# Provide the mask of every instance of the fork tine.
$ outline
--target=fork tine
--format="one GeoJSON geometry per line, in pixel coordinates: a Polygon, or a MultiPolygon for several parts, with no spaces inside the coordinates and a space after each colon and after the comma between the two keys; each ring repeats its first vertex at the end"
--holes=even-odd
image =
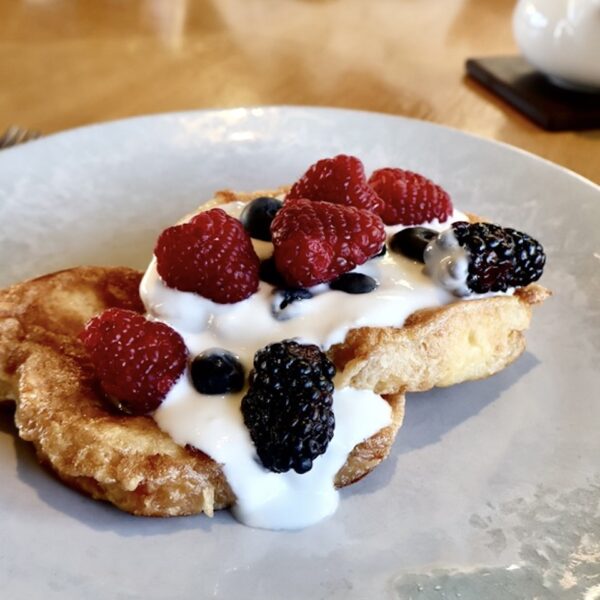
{"type": "Polygon", "coordinates": [[[6,148],[10,147],[14,144],[16,139],[18,135],[19,129],[15,126],[10,126],[4,133],[0,139],[0,148],[6,148]]]}
{"type": "Polygon", "coordinates": [[[26,138],[27,132],[26,130],[19,128],[17,128],[14,133],[13,144],[14,145],[16,145],[24,142],[26,138]]]}
{"type": "Polygon", "coordinates": [[[9,147],[13,142],[15,136],[16,130],[16,126],[10,126],[4,133],[0,139],[0,147],[4,148],[5,147],[9,147]]]}
{"type": "Polygon", "coordinates": [[[20,127],[16,125],[10,125],[0,137],[0,149],[11,147],[23,143],[39,138],[41,136],[40,132],[20,127]]]}

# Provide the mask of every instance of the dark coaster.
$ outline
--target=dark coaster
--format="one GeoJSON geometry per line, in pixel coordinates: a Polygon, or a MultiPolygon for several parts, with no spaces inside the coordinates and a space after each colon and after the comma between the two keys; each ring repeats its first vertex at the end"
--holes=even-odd
{"type": "Polygon", "coordinates": [[[544,129],[554,131],[600,128],[600,93],[588,93],[565,89],[557,86],[527,63],[522,56],[501,56],[471,59],[467,59],[466,68],[468,75],[476,80],[495,94],[503,99],[544,129]]]}

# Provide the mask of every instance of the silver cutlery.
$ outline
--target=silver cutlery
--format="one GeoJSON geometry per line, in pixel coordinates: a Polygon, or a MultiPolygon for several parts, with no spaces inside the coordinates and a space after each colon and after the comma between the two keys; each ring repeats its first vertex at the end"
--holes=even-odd
{"type": "Polygon", "coordinates": [[[0,137],[0,150],[24,143],[38,138],[42,135],[39,131],[27,129],[16,125],[10,125],[0,137]]]}

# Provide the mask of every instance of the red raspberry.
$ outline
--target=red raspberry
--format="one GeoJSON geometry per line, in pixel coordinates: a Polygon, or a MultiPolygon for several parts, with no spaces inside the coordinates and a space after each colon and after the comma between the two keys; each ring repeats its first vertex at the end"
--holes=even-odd
{"type": "Polygon", "coordinates": [[[104,392],[115,401],[127,412],[134,414],[145,414],[158,408],[171,388],[186,368],[187,350],[183,340],[179,334],[164,323],[147,321],[143,316],[131,311],[112,307],[90,320],[80,336],[94,366],[104,392]]]}
{"type": "Polygon", "coordinates": [[[241,223],[217,207],[197,214],[190,222],[168,228],[161,233],[155,248],[158,273],[168,286],[183,291],[194,292],[217,303],[225,304],[238,302],[247,298],[257,291],[259,283],[259,260],[255,252],[250,238],[241,223]]]}
{"type": "Polygon", "coordinates": [[[436,219],[442,222],[446,221],[453,212],[451,200],[447,192],[442,188],[420,174],[396,168],[384,168],[375,171],[369,179],[369,183],[383,201],[383,208],[379,214],[387,225],[401,224],[406,225],[418,225],[436,219]]]}
{"type": "Polygon", "coordinates": [[[332,158],[323,159],[312,165],[306,172],[292,187],[285,200],[302,198],[317,201],[322,201],[369,210],[378,214],[383,205],[382,201],[368,184],[362,162],[356,157],[344,155],[339,155],[332,158]]]}
{"type": "Polygon", "coordinates": [[[286,202],[271,224],[272,239],[274,244],[274,257],[277,268],[289,285],[296,287],[310,286],[329,281],[363,263],[380,251],[385,239],[385,232],[383,223],[377,215],[365,210],[323,202],[300,199],[286,202]]]}

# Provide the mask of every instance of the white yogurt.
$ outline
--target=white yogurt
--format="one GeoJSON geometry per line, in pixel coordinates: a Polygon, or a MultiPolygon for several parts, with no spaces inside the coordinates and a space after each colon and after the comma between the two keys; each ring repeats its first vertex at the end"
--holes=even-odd
{"type": "Polygon", "coordinates": [[[429,242],[424,252],[424,260],[427,274],[440,285],[455,295],[461,297],[469,296],[471,292],[467,284],[469,263],[467,250],[460,245],[452,229],[447,229],[438,238],[429,242]]]}
{"type": "MultiPolygon", "coordinates": [[[[273,342],[289,338],[298,338],[307,343],[314,343],[325,349],[343,341],[349,330],[360,326],[402,326],[407,317],[416,310],[447,304],[456,300],[452,293],[437,284],[424,271],[423,265],[393,252],[388,252],[384,257],[373,259],[353,270],[367,274],[378,282],[378,288],[371,293],[354,295],[339,291],[332,291],[322,284],[311,289],[315,298],[296,302],[297,317],[280,322],[274,319],[271,309],[274,286],[261,281],[258,291],[246,300],[233,304],[219,304],[190,292],[182,292],[166,286],[159,277],[154,258],[145,274],[140,287],[142,299],[150,316],[167,323],[180,332],[192,353],[196,353],[208,347],[219,345],[241,356],[249,365],[257,349],[273,342]],[[206,346],[207,339],[212,339],[210,346],[206,346]]],[[[452,222],[468,220],[465,214],[455,209],[453,217],[443,224],[436,222],[423,224],[437,231],[446,230],[452,222]]],[[[241,201],[224,205],[230,215],[237,217],[244,205],[241,201]]],[[[273,252],[265,247],[266,242],[260,242],[263,259],[273,252]]],[[[387,227],[388,237],[400,230],[402,226],[387,227]]]]}
{"type": "Polygon", "coordinates": [[[183,445],[190,444],[200,449],[221,464],[224,473],[237,498],[233,513],[240,521],[253,527],[273,529],[295,529],[308,526],[330,515],[336,510],[339,500],[333,482],[335,475],[343,465],[354,446],[389,424],[391,419],[391,409],[388,403],[373,392],[349,388],[335,389],[333,407],[336,424],[334,435],[325,453],[315,459],[311,470],[301,475],[293,471],[274,473],[264,468],[257,459],[254,447],[239,408],[243,392],[233,395],[202,395],[195,390],[187,376],[183,376],[173,388],[154,416],[159,427],[170,434],[176,443],[183,445]]]}
{"type": "MultiPolygon", "coordinates": [[[[423,265],[390,251],[385,256],[373,259],[355,269],[376,279],[378,286],[372,293],[356,295],[330,290],[325,284],[311,288],[314,298],[295,302],[289,320],[276,320],[271,311],[274,287],[261,281],[258,291],[246,300],[233,304],[218,304],[198,295],[169,288],[159,279],[154,258],[141,281],[140,293],[149,317],[167,323],[181,334],[192,356],[212,347],[223,348],[238,355],[248,373],[256,351],[270,343],[292,338],[327,349],[343,340],[350,329],[363,326],[384,327],[402,326],[406,318],[418,309],[443,305],[456,300],[451,292],[438,285],[424,273],[423,265]]],[[[293,471],[279,474],[268,471],[260,464],[240,411],[240,403],[244,392],[217,397],[197,393],[186,373],[173,388],[154,415],[157,424],[180,445],[189,444],[203,451],[220,464],[237,499],[232,513],[242,522],[250,526],[274,529],[295,529],[315,523],[334,512],[338,503],[338,495],[333,485],[334,477],[353,448],[391,422],[391,408],[384,399],[370,391],[345,388],[334,390],[333,406],[336,423],[334,435],[325,453],[316,459],[311,470],[301,476],[293,471]]],[[[432,222],[423,225],[438,231],[446,230],[452,222],[469,219],[456,209],[451,219],[444,223],[432,222]]],[[[272,254],[272,244],[254,240],[257,252],[263,260],[272,254]]],[[[245,203],[233,202],[220,207],[233,216],[238,217],[245,203]]],[[[402,225],[386,228],[388,237],[400,230],[402,225]]]]}

